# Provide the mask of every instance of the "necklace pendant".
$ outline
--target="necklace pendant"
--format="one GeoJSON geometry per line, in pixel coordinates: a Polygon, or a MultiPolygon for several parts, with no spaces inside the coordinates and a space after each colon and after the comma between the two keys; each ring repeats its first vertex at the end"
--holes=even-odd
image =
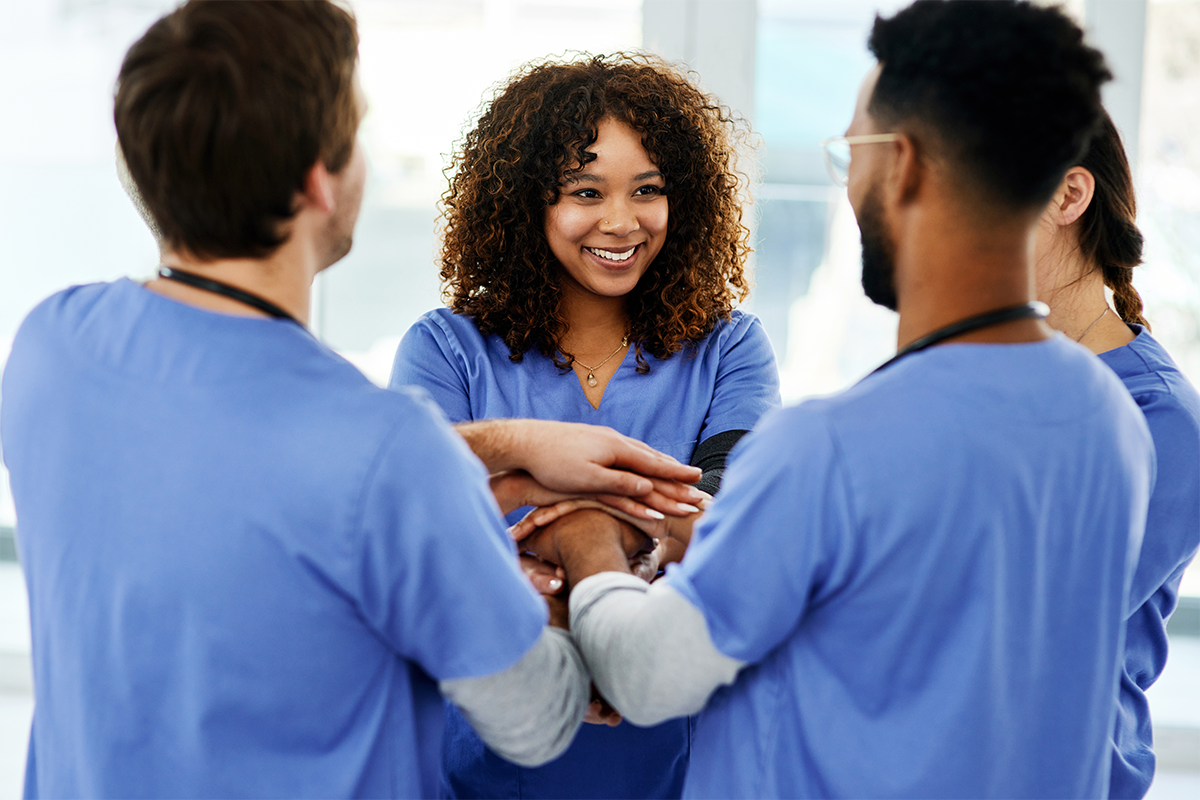
{"type": "Polygon", "coordinates": [[[587,384],[591,387],[597,386],[598,382],[595,377],[593,372],[589,372],[587,376],[587,384]]]}

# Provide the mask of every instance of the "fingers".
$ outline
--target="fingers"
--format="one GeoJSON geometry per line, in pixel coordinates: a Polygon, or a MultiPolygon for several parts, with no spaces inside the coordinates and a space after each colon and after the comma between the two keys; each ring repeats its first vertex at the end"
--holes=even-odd
{"type": "Polygon", "coordinates": [[[693,513],[706,502],[711,501],[712,496],[694,486],[672,481],[657,479],[651,479],[654,487],[653,492],[669,500],[688,505],[691,508],[684,513],[693,513]]]}
{"type": "Polygon", "coordinates": [[[650,538],[657,540],[669,536],[669,529],[665,521],[656,519],[647,520],[632,516],[611,507],[606,506],[604,510],[612,516],[631,525],[650,538]]]}
{"type": "Polygon", "coordinates": [[[589,705],[587,713],[584,718],[585,723],[601,725],[606,725],[610,727],[614,727],[620,724],[622,720],[621,715],[617,712],[602,699],[597,699],[592,701],[589,705]]]}
{"type": "Polygon", "coordinates": [[[691,492],[673,491],[676,496],[687,499],[682,501],[656,490],[634,498],[621,499],[619,495],[604,494],[596,495],[598,499],[609,505],[639,518],[651,521],[661,520],[667,516],[681,517],[696,513],[704,502],[705,494],[689,487],[684,487],[691,492]],[[638,505],[647,509],[647,513],[638,513],[637,509],[638,505]]]}
{"type": "Polygon", "coordinates": [[[598,494],[593,497],[611,508],[642,520],[653,522],[662,520],[666,517],[662,512],[650,507],[638,499],[621,495],[607,494],[598,494]]]}
{"type": "Polygon", "coordinates": [[[522,541],[539,528],[547,526],[564,516],[578,510],[585,508],[595,508],[608,511],[608,507],[596,500],[582,499],[572,499],[563,501],[547,506],[535,509],[510,528],[510,535],[517,541],[522,541]]]}
{"type": "Polygon", "coordinates": [[[536,590],[541,594],[547,596],[557,595],[563,588],[565,575],[561,568],[530,555],[523,554],[520,558],[521,568],[536,590]]]}
{"type": "Polygon", "coordinates": [[[489,479],[492,491],[504,514],[526,505],[543,506],[569,499],[573,496],[549,489],[536,481],[533,477],[523,470],[512,470],[491,475],[489,479]]]}
{"type": "Polygon", "coordinates": [[[627,499],[616,496],[605,496],[606,499],[611,499],[613,504],[597,500],[579,499],[569,500],[531,511],[521,520],[509,529],[510,535],[517,541],[524,541],[536,531],[575,511],[587,508],[602,510],[614,517],[632,525],[647,536],[657,539],[666,538],[670,532],[661,519],[656,518],[646,519],[630,514],[615,506],[627,499]]]}
{"type": "Polygon", "coordinates": [[[592,463],[587,465],[580,477],[581,483],[587,487],[589,492],[620,495],[634,497],[645,495],[653,490],[653,484],[650,479],[634,472],[609,468],[592,463]]]}
{"type": "Polygon", "coordinates": [[[629,564],[631,572],[637,577],[649,583],[658,575],[661,554],[666,540],[658,543],[654,550],[631,559],[629,564]]]}
{"type": "MultiPolygon", "coordinates": [[[[515,420],[509,422],[520,426],[517,437],[507,442],[511,458],[544,486],[557,492],[576,493],[604,493],[634,497],[653,491],[652,479],[692,484],[701,478],[701,470],[685,465],[637,440],[601,426],[533,420],[515,420]]],[[[698,495],[691,502],[699,501],[698,495]]]]}
{"type": "Polygon", "coordinates": [[[683,464],[671,457],[653,449],[643,443],[628,437],[621,437],[624,441],[616,448],[614,465],[650,478],[657,478],[686,483],[694,483],[701,478],[701,469],[683,464]]]}

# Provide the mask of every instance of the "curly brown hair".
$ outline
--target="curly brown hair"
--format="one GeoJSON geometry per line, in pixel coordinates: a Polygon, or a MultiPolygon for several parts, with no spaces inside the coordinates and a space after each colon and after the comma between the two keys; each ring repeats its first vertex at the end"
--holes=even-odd
{"type": "Polygon", "coordinates": [[[621,120],[640,133],[648,155],[663,174],[669,204],[668,227],[664,246],[626,301],[640,373],[649,371],[642,350],[662,360],[707,335],[749,291],[743,268],[750,249],[742,215],[746,177],[736,169],[738,147],[748,142],[748,126],[664,60],[647,54],[617,53],[564,62],[540,60],[524,67],[498,91],[462,143],[448,169],[450,185],[443,197],[442,277],[447,302],[455,312],[471,316],[482,333],[500,335],[516,361],[533,348],[565,369],[571,360],[560,355],[560,341],[568,326],[560,311],[560,268],[548,245],[544,228],[545,209],[558,201],[563,178],[596,158],[588,149],[597,139],[597,124],[606,117],[621,120]]]}

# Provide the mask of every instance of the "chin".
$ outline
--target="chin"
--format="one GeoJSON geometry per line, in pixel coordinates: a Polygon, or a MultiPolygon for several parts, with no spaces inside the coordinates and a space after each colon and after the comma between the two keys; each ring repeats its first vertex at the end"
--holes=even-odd
{"type": "Polygon", "coordinates": [[[348,255],[352,248],[353,240],[351,235],[337,241],[331,250],[327,261],[326,268],[339,261],[347,255],[348,255]]]}

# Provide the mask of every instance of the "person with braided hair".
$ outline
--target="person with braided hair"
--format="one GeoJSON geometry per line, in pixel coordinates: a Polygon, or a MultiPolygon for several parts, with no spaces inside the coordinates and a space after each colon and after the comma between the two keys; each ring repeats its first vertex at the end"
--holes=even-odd
{"type": "Polygon", "coordinates": [[[1141,263],[1143,238],[1136,224],[1136,204],[1129,165],[1117,129],[1106,113],[1101,127],[1077,165],[1068,171],[1038,226],[1036,257],[1037,296],[1051,307],[1048,323],[1097,354],[1123,381],[1146,417],[1157,452],[1157,477],[1149,505],[1147,523],[1129,599],[1125,648],[1113,737],[1109,798],[1142,798],[1153,780],[1155,763],[1149,707],[1144,693],[1162,672],[1167,656],[1166,621],[1175,608],[1182,574],[1200,547],[1200,396],[1151,333],[1140,296],[1132,282],[1132,270],[1141,263]],[[1114,309],[1107,302],[1105,288],[1111,291],[1114,309]]]}

